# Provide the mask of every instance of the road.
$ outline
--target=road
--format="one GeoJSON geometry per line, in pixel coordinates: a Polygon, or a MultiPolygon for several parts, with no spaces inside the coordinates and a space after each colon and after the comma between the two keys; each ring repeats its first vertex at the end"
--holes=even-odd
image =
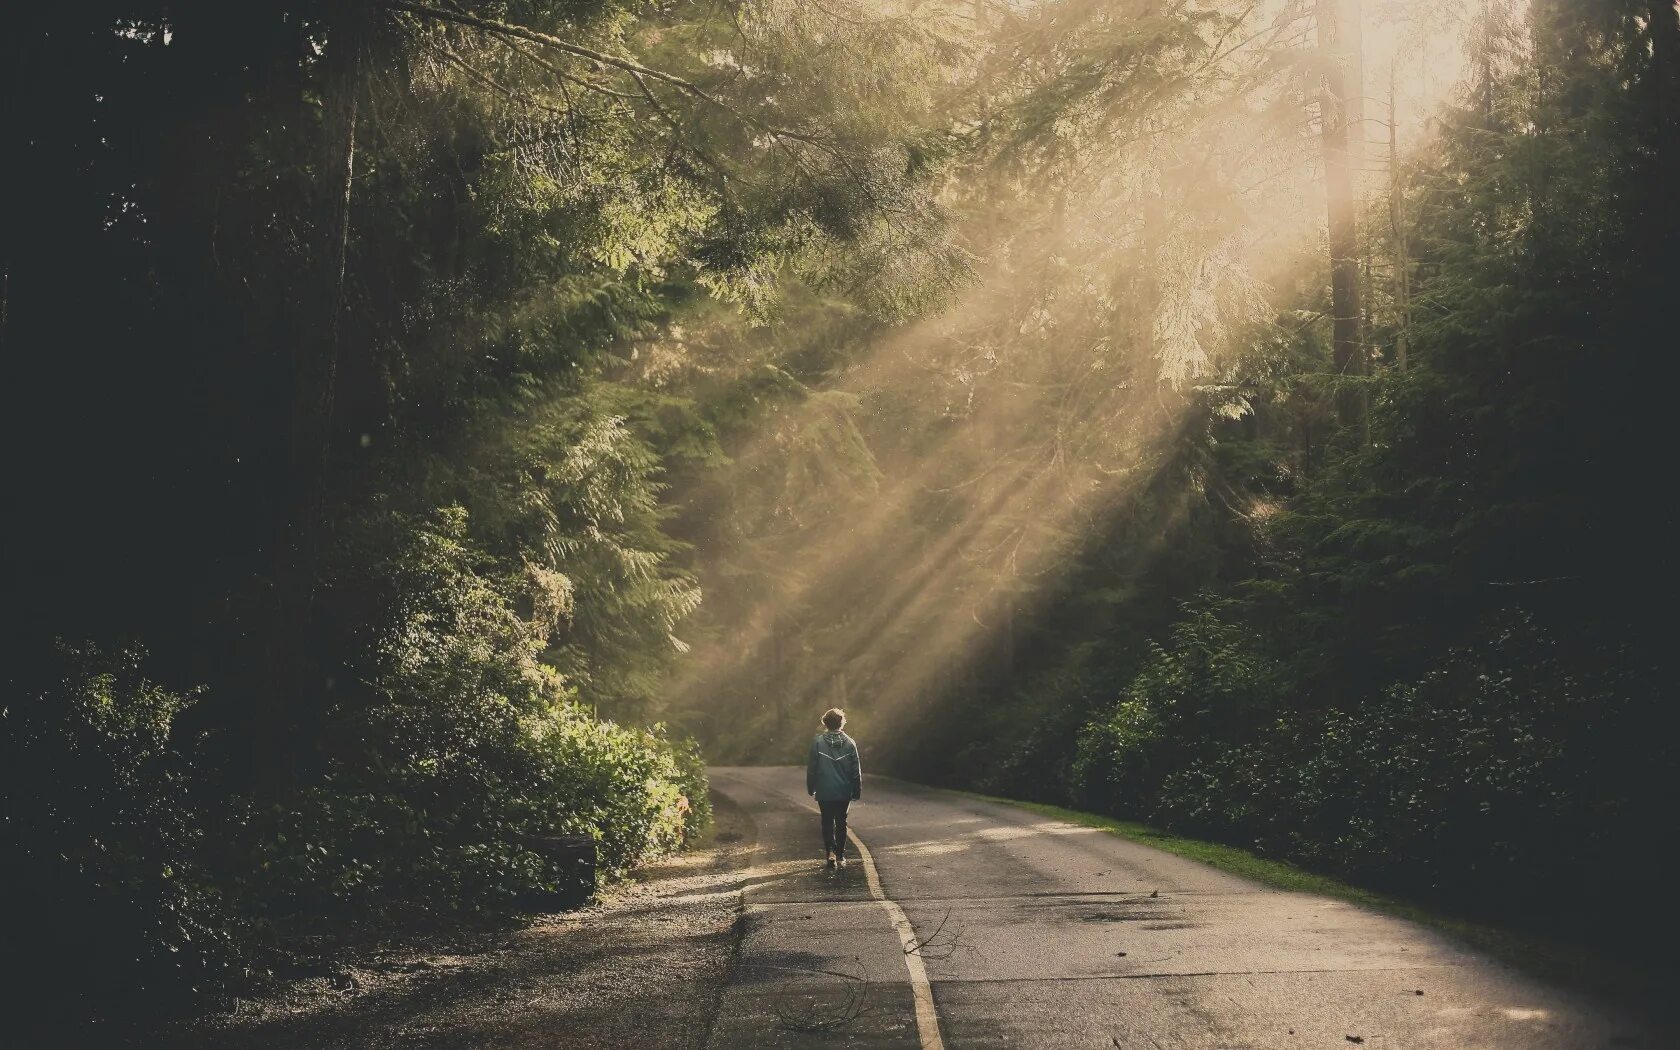
{"type": "Polygon", "coordinates": [[[750,814],[759,838],[746,888],[741,940],[710,1032],[710,1047],[943,1047],[1298,1048],[1501,1048],[1668,1047],[1680,1041],[1584,996],[1548,986],[1415,925],[1328,898],[1271,889],[1102,832],[1047,819],[1016,808],[870,777],[852,820],[873,861],[830,874],[821,865],[815,806],[804,794],[802,770],[784,768],[714,768],[711,784],[750,814]]]}

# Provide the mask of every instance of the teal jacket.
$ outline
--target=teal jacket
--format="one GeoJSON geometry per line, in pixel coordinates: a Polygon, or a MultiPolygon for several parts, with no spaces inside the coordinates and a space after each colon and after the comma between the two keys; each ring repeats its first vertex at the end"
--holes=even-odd
{"type": "Polygon", "coordinates": [[[816,735],[811,745],[807,768],[807,792],[820,801],[828,802],[859,799],[861,792],[861,767],[857,745],[848,735],[839,731],[828,731],[816,735]]]}

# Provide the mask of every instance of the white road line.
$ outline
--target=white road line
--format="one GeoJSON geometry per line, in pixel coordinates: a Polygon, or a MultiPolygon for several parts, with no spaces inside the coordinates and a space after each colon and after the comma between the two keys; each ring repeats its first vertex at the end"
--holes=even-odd
{"type": "Polygon", "coordinates": [[[872,855],[864,843],[853,832],[849,836],[863,863],[870,893],[887,913],[901,941],[914,1000],[917,1028],[922,1050],[944,1050],[938,1019],[923,961],[918,951],[919,946],[912,925],[901,907],[884,893],[872,855]]]}

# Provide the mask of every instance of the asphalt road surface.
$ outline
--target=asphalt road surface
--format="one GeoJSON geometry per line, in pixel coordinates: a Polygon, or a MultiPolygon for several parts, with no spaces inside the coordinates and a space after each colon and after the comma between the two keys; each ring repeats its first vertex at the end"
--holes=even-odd
{"type": "Polygon", "coordinates": [[[831,1046],[890,1047],[1301,1048],[1559,1048],[1680,1046],[1676,1037],[1584,996],[1548,986],[1415,925],[1330,899],[1271,889],[1105,833],[1044,818],[1016,808],[871,778],[851,820],[871,859],[832,873],[823,868],[815,805],[803,792],[803,770],[783,767],[713,769],[712,787],[742,806],[757,826],[758,846],[746,887],[742,938],[720,998],[708,1045],[719,1048],[831,1046]]]}

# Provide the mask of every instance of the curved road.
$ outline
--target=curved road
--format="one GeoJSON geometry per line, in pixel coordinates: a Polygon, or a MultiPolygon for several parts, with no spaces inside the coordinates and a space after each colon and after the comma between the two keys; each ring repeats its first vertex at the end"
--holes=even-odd
{"type": "Polygon", "coordinates": [[[877,880],[862,863],[833,874],[822,869],[814,804],[804,795],[802,770],[779,767],[713,769],[712,787],[742,807],[758,827],[757,853],[746,884],[742,936],[709,1038],[710,1047],[968,1047],[1223,1048],[1529,1048],[1662,1047],[1680,1043],[1606,1006],[1532,980],[1415,925],[1322,897],[1270,889],[1108,834],[1047,819],[1012,807],[871,778],[851,821],[873,857],[877,880]],[[921,1017],[917,1008],[917,970],[926,976],[921,1017]]]}

